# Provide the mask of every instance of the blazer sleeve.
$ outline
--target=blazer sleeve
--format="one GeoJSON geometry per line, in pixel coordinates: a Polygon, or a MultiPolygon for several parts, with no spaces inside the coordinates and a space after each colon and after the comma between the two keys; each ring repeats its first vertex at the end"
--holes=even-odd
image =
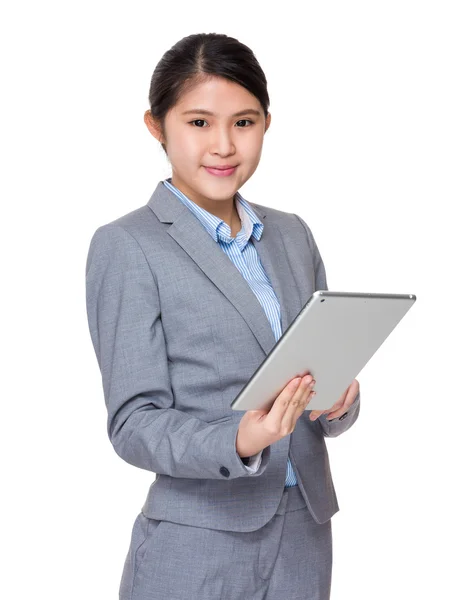
{"type": "Polygon", "coordinates": [[[128,463],[145,470],[174,477],[222,479],[262,475],[270,459],[270,446],[264,449],[260,466],[257,470],[247,469],[236,450],[237,422],[230,417],[208,423],[175,408],[169,373],[157,282],[143,251],[136,239],[119,224],[109,223],[98,228],[91,238],[86,265],[86,304],[90,335],[102,376],[103,392],[108,415],[107,422],[107,433],[116,453],[128,463]]]}
{"type": "MultiPolygon", "coordinates": [[[[358,418],[360,410],[360,400],[361,396],[359,391],[348,411],[339,417],[329,421],[323,413],[317,420],[321,425],[324,437],[336,437],[351,427],[358,418]]],[[[328,290],[325,267],[317,245],[310,229],[303,219],[295,215],[305,230],[311,253],[313,257],[313,263],[315,275],[315,291],[322,290],[328,290]]]]}

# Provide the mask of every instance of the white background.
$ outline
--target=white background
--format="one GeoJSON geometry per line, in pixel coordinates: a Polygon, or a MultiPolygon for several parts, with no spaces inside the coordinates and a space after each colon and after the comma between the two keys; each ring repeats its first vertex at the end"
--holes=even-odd
{"type": "Polygon", "coordinates": [[[3,412],[2,443],[2,596],[8,600],[43,597],[49,600],[115,600],[132,527],[154,475],[125,463],[115,453],[106,435],[106,413],[98,367],[88,330],[85,303],[85,262],[90,238],[97,227],[146,204],[158,181],[170,175],[169,162],[143,122],[152,72],[164,52],[185,35],[202,32],[227,33],[252,47],[268,79],[272,118],[259,167],[241,191],[245,199],[301,215],[313,231],[326,265],[329,289],[417,294],[417,303],[359,376],[363,396],[359,420],[345,435],[327,441],[340,510],[333,519],[334,552],[332,600],[465,598],[463,565],[464,354],[464,162],[465,156],[464,19],[462,2],[439,1],[265,2],[81,2],[16,2],[2,9],[1,21],[2,269],[3,412]]]}

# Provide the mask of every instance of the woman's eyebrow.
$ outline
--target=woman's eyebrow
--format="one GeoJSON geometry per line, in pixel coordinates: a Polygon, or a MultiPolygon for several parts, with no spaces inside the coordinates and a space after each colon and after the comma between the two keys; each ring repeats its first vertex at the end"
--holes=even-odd
{"type": "MultiPolygon", "coordinates": [[[[210,111],[203,109],[190,109],[181,113],[182,115],[189,114],[202,114],[212,116],[217,116],[216,114],[210,111]]],[[[253,109],[245,109],[237,112],[232,115],[234,117],[240,116],[248,114],[252,114],[260,116],[260,111],[253,109]]]]}

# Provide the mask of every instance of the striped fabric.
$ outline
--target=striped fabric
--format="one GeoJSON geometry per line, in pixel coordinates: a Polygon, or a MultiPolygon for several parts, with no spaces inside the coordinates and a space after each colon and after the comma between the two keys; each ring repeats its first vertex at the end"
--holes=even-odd
{"type": "MultiPolygon", "coordinates": [[[[257,252],[250,240],[251,234],[257,241],[261,237],[264,225],[257,217],[248,203],[237,191],[236,196],[236,206],[242,225],[241,229],[233,239],[230,235],[231,231],[229,226],[221,219],[210,213],[193,202],[173,184],[170,177],[163,181],[164,185],[176,195],[192,212],[199,220],[210,235],[240,271],[262,306],[269,321],[276,341],[282,336],[280,304],[261,263],[257,252]]],[[[285,487],[297,486],[296,476],[288,456],[285,487]]],[[[261,460],[261,451],[258,454],[250,458],[247,468],[254,472],[259,468],[261,460]]]]}

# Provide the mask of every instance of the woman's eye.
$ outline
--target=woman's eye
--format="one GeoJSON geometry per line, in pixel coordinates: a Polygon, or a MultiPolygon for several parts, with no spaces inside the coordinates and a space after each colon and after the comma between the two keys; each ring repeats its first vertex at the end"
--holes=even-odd
{"type": "Polygon", "coordinates": [[[206,123],[206,121],[202,119],[198,119],[190,122],[191,123],[202,123],[202,122],[206,123]]]}
{"type": "Polygon", "coordinates": [[[244,119],[237,122],[240,123],[249,122],[249,123],[253,124],[253,121],[246,119],[244,119]]]}
{"type": "MultiPolygon", "coordinates": [[[[206,120],[202,119],[197,119],[190,122],[188,123],[190,124],[207,123],[206,120]]],[[[243,119],[237,122],[239,123],[243,123],[248,122],[253,125],[253,121],[247,119],[243,119]]],[[[203,127],[201,124],[199,128],[201,128],[203,127]]],[[[241,127],[239,128],[243,128],[245,127],[241,127]]],[[[195,125],[196,127],[198,126],[196,125],[195,125]]]]}

